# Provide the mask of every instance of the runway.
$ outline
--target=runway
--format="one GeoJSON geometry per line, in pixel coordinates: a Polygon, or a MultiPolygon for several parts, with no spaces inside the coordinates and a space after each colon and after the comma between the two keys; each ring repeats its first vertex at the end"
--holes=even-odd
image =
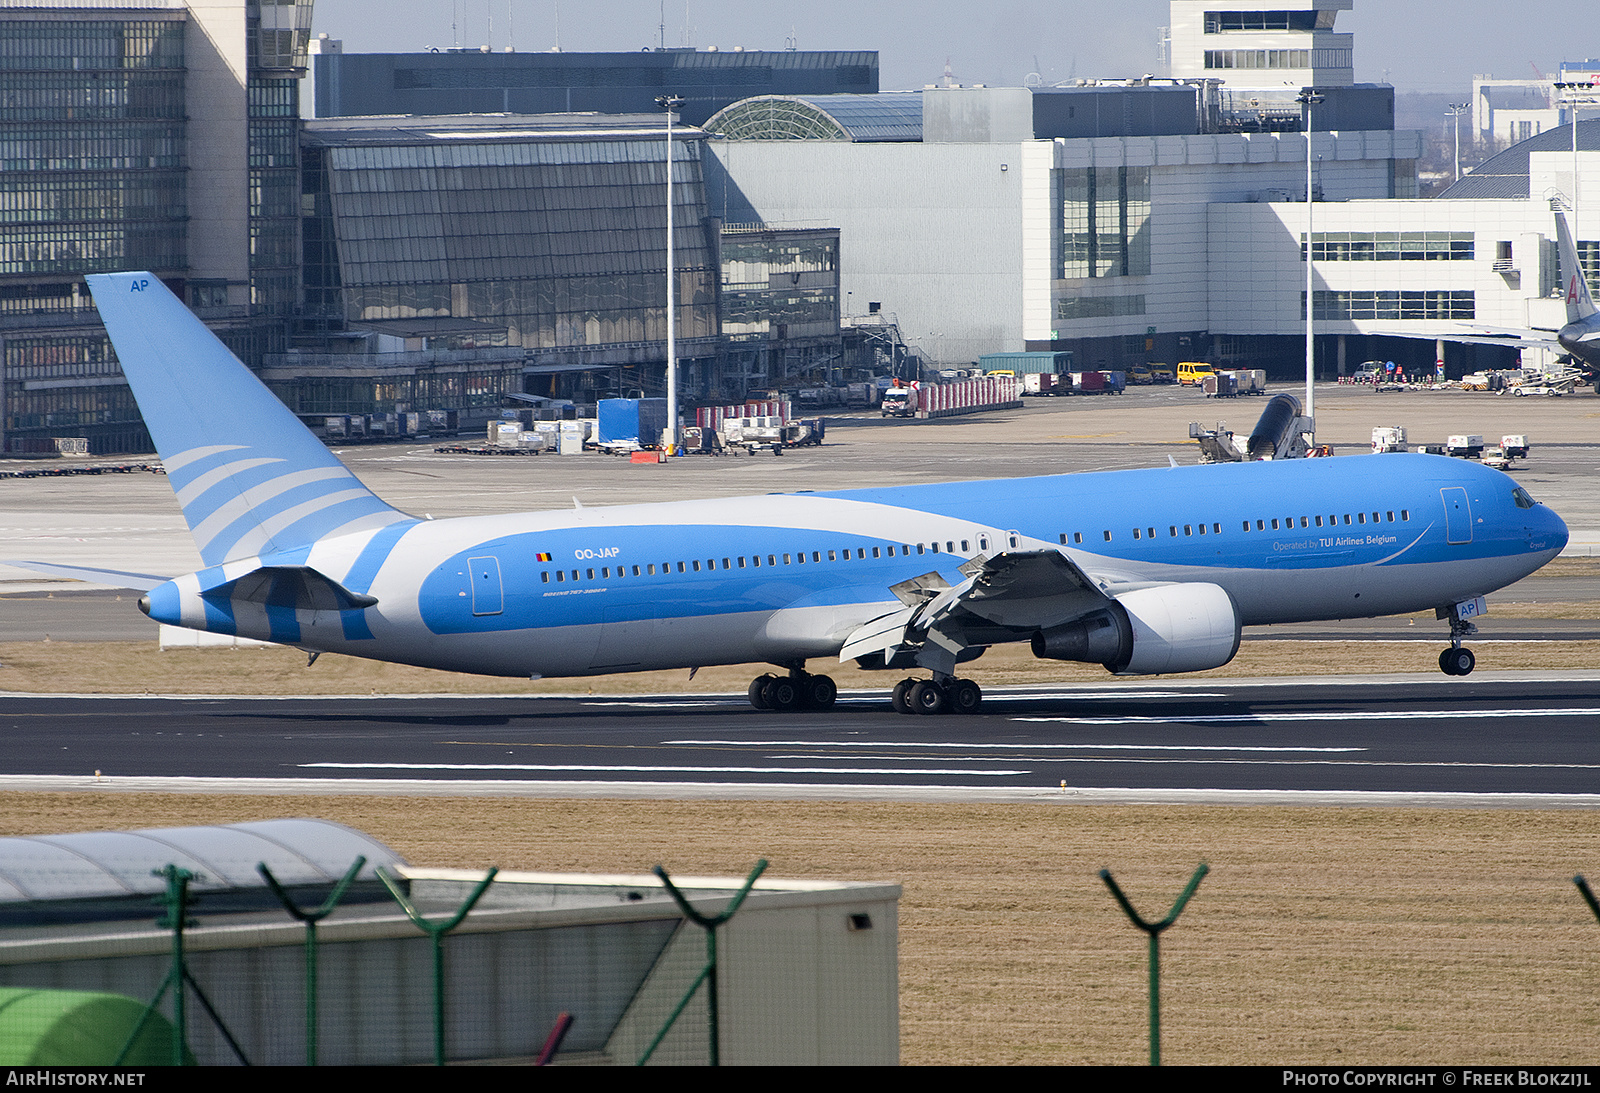
{"type": "Polygon", "coordinates": [[[861,797],[988,800],[1187,800],[1600,806],[1600,672],[1530,677],[1504,673],[1465,680],[1400,677],[1192,681],[995,690],[978,716],[896,716],[881,694],[845,694],[831,713],[758,714],[740,696],[243,698],[3,696],[0,718],[8,742],[0,787],[282,792],[491,793],[498,795],[861,797]]]}

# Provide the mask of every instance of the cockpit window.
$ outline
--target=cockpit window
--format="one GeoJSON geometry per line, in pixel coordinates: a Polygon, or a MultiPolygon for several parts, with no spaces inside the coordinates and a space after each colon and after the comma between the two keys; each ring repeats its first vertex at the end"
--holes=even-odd
{"type": "Polygon", "coordinates": [[[1516,487],[1513,491],[1513,498],[1517,507],[1524,509],[1530,509],[1534,507],[1536,503],[1529,493],[1521,487],[1516,487]]]}

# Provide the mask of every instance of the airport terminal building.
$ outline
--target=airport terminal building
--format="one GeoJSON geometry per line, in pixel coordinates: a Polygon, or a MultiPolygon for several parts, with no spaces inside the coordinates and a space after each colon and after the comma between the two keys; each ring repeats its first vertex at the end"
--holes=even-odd
{"type": "Polygon", "coordinates": [[[266,353],[285,345],[287,320],[299,307],[300,226],[298,96],[310,30],[311,2],[187,4],[181,0],[91,0],[79,3],[0,8],[0,316],[0,451],[49,450],[55,437],[87,437],[94,451],[148,451],[150,443],[82,279],[85,274],[142,268],[158,273],[245,360],[258,365],[266,353]]]}
{"type": "Polygon", "coordinates": [[[154,270],[292,407],[304,415],[450,409],[490,413],[508,396],[593,399],[663,390],[665,369],[667,120],[651,92],[683,96],[671,148],[680,391],[687,402],[737,402],[753,391],[860,380],[887,361],[958,368],[997,351],[1071,350],[1085,368],[1198,359],[1295,376],[1303,369],[1305,259],[1313,261],[1318,370],[1326,377],[1374,357],[1431,367],[1442,351],[1449,375],[1514,362],[1513,350],[1381,337],[1398,326],[1446,339],[1464,324],[1558,325],[1551,200],[1575,205],[1580,254],[1593,279],[1600,249],[1600,120],[1562,127],[1507,150],[1433,200],[1416,198],[1421,135],[1394,127],[1393,88],[1354,83],[1350,40],[1333,25],[1352,0],[1299,0],[1267,13],[1233,0],[1173,0],[1172,78],[1074,82],[1067,87],[942,87],[879,92],[875,52],[649,50],[634,54],[352,54],[310,33],[311,0],[270,4],[247,0],[77,0],[69,5],[0,9],[0,165],[0,448],[21,453],[84,436],[94,452],[148,450],[148,441],[81,277],[133,267],[154,270]],[[1313,223],[1307,240],[1307,158],[1313,223]]]}

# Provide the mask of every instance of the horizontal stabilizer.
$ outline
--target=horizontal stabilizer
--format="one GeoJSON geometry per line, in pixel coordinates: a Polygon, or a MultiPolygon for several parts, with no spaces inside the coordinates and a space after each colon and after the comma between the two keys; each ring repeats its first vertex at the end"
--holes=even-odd
{"type": "Polygon", "coordinates": [[[257,569],[234,580],[223,583],[206,590],[202,595],[205,599],[242,601],[275,608],[318,611],[338,611],[367,608],[377,604],[379,600],[369,595],[355,593],[313,568],[304,566],[270,566],[257,569]]]}
{"type": "Polygon", "coordinates": [[[114,587],[143,591],[149,591],[171,579],[164,576],[152,575],[24,560],[6,560],[3,564],[25,569],[48,576],[61,577],[114,587]]]}

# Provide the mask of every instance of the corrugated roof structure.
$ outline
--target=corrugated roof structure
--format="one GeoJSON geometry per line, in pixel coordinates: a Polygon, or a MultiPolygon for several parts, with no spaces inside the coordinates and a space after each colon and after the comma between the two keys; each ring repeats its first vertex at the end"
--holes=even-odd
{"type": "Polygon", "coordinates": [[[165,881],[158,872],[171,864],[195,873],[190,889],[212,912],[278,905],[256,867],[263,861],[288,891],[324,888],[338,882],[359,855],[368,859],[357,879],[376,885],[375,867],[406,864],[397,853],[366,834],[340,824],[316,819],[277,819],[232,825],[78,833],[0,838],[0,924],[20,924],[63,919],[84,920],[153,914],[151,898],[164,891],[165,881]]]}
{"type": "MultiPolygon", "coordinates": [[[[1525,199],[1529,197],[1529,156],[1531,152],[1571,151],[1573,135],[1572,126],[1567,125],[1545,131],[1518,143],[1491,157],[1439,194],[1439,198],[1525,199]]],[[[1600,151],[1600,119],[1577,122],[1578,147],[1580,151],[1600,151]]]]}
{"type": "Polygon", "coordinates": [[[864,95],[760,96],[735,102],[709,118],[702,128],[729,140],[826,140],[859,142],[919,142],[923,137],[922,93],[914,91],[864,95]]]}

